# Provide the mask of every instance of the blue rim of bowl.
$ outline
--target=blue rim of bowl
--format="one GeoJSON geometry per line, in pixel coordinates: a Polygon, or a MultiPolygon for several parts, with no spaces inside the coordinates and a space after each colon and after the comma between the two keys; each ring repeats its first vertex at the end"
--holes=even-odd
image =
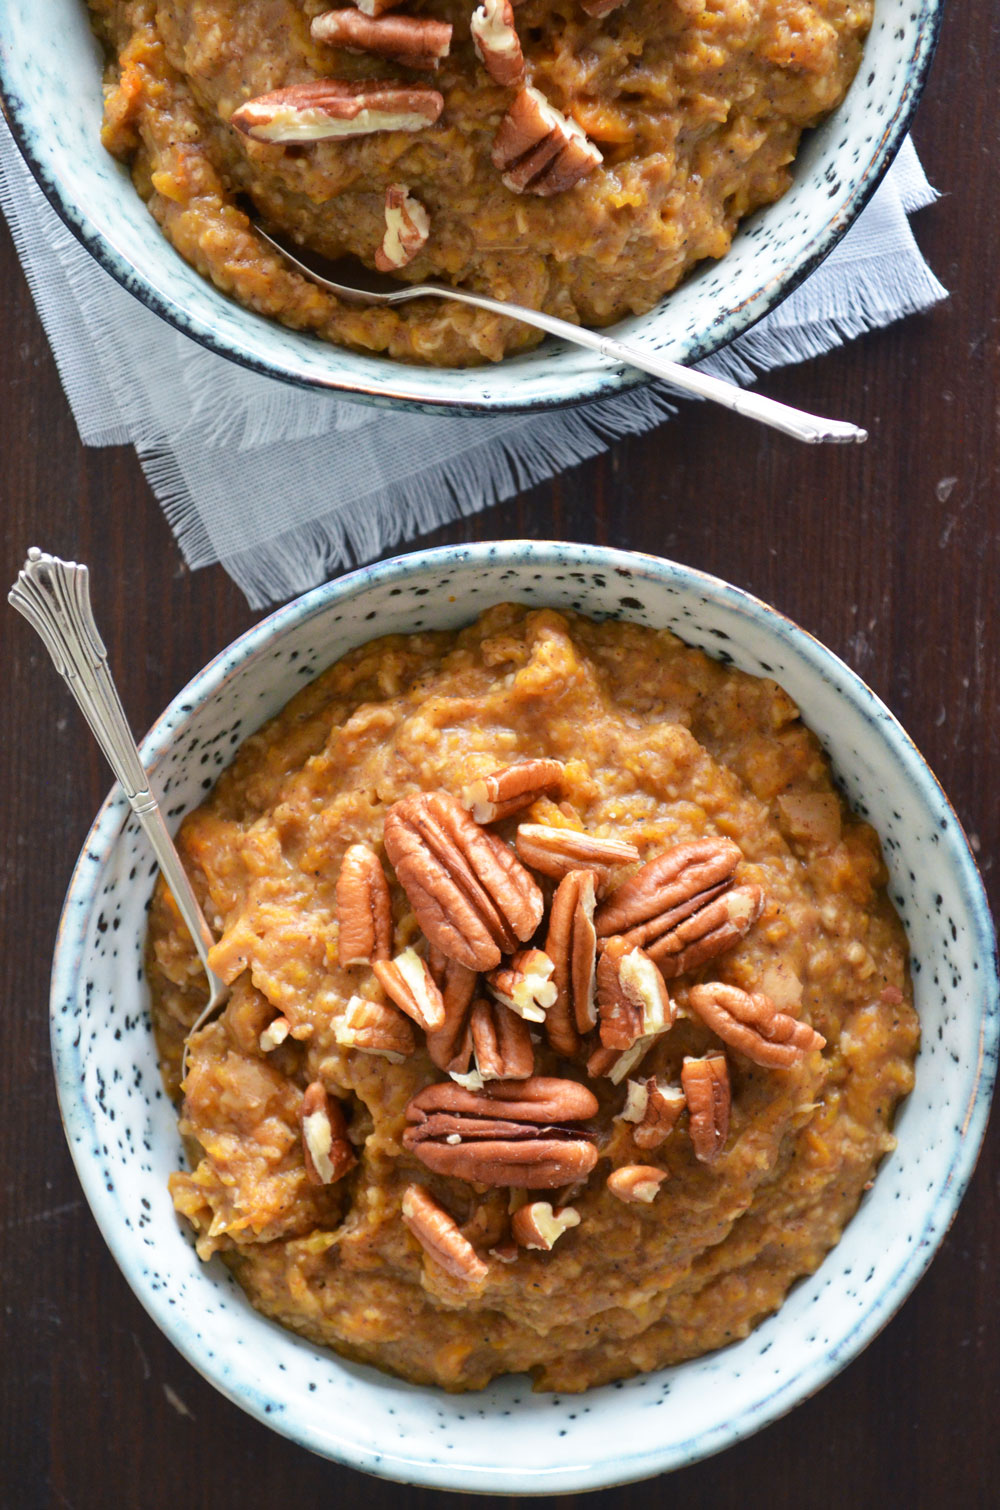
{"type": "Polygon", "coordinates": [[[606,1464],[610,1471],[595,1478],[593,1463],[583,1462],[547,1474],[467,1464],[421,1462],[389,1451],[369,1455],[346,1435],[324,1436],[287,1426],[264,1406],[261,1392],[219,1376],[205,1356],[210,1349],[158,1293],[144,1291],[119,1236],[117,1214],[96,1164],[77,1157],[74,1133],[94,1132],[90,1109],[77,1099],[80,1075],[60,1005],[74,997],[101,860],[117,841],[130,808],[114,789],[101,807],[74,868],[59,925],[51,978],[50,1035],[60,1112],[77,1173],[103,1237],[139,1301],[176,1348],[207,1381],[254,1418],[322,1456],[376,1476],[424,1486],[465,1491],[528,1495],[577,1492],[634,1482],[702,1460],[764,1428],[810,1397],[852,1361],[883,1329],[921,1279],[953,1219],[974,1170],[985,1132],[995,1082],[1000,1031],[1000,986],[996,936],[981,876],[959,819],[936,777],[894,715],[860,677],[815,637],[762,600],[707,573],[655,556],[567,542],[513,540],[421,550],[359,569],[282,606],[227,646],[181,690],[151,727],[140,748],[154,778],[159,759],[182,733],[194,709],[218,693],[243,665],[285,631],[371,588],[455,566],[567,565],[568,552],[575,567],[624,573],[660,584],[673,581],[721,603],[751,621],[766,620],[786,647],[891,734],[900,765],[925,807],[953,823],[962,902],[973,923],[983,967],[978,1060],[951,1167],[908,1257],[848,1334],[831,1345],[821,1360],[805,1366],[735,1418],[681,1442],[606,1464]]]}
{"type": "MultiPolygon", "coordinates": [[[[590,388],[586,393],[525,403],[507,397],[477,400],[435,396],[408,385],[406,364],[385,358],[386,370],[394,374],[391,388],[300,374],[263,360],[221,338],[208,325],[195,320],[160,294],[131,260],[107,240],[69,198],[32,149],[27,110],[9,84],[4,65],[4,49],[0,45],[0,107],[23,158],[44,196],[77,240],[117,282],[165,322],[213,352],[252,371],[304,389],[327,391],[362,403],[426,412],[432,408],[469,416],[496,412],[533,413],[579,406],[653,380],[635,369],[596,365],[589,376],[590,388]]],[[[874,155],[853,189],[828,217],[823,231],[814,236],[799,258],[776,274],[752,297],[716,316],[704,337],[687,340],[674,359],[693,366],[733,342],[779,305],[826,259],[871,199],[899,151],[920,98],[937,45],[943,18],[944,0],[923,0],[925,13],[908,66],[907,80],[899,105],[884,130],[874,155]]],[[[557,350],[561,344],[550,340],[545,343],[557,350]]]]}

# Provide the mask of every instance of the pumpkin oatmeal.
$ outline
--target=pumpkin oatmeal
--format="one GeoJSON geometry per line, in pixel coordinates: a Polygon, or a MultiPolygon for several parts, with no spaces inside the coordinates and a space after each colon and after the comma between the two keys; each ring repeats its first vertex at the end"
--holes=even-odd
{"type": "MultiPolygon", "coordinates": [[[[902,927],[889,901],[877,834],[845,807],[820,746],[781,687],[711,660],[665,631],[504,604],[461,631],[384,637],[346,655],[249,740],[180,833],[180,848],[218,937],[211,963],[233,988],[225,1013],[191,1038],[180,1115],[190,1169],[172,1175],[173,1201],[195,1230],[200,1256],[221,1255],[257,1309],[312,1341],[409,1378],[455,1390],[480,1388],[499,1373],[529,1371],[539,1388],[572,1392],[696,1356],[746,1335],[835,1244],[888,1149],[895,1104],[911,1089],[918,1038],[902,927]]],[[[148,957],[157,1035],[167,1089],[178,1095],[183,1040],[205,997],[196,958],[162,882],[153,900],[148,957]]]]}
{"type": "Polygon", "coordinates": [[[596,327],[651,309],[700,260],[724,256],[741,219],[785,193],[802,131],[817,124],[841,102],[858,67],[874,0],[523,0],[365,0],[332,8],[328,0],[88,0],[108,57],[104,141],[130,168],[138,190],[177,251],[220,288],[253,310],[358,350],[438,365],[467,365],[535,344],[541,334],[492,314],[431,299],[395,309],[349,307],[296,272],[256,235],[245,211],[249,202],[267,227],[330,258],[351,254],[411,281],[436,278],[596,327]]]}

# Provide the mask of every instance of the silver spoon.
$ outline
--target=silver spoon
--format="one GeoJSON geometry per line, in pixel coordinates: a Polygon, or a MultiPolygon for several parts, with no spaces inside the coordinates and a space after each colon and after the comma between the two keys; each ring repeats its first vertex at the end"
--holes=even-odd
{"type": "Polygon", "coordinates": [[[8,601],[36,630],[90,726],[151,845],[204,968],[209,985],[210,999],[185,1039],[182,1061],[182,1080],[186,1074],[188,1043],[192,1034],[221,1009],[229,997],[229,987],[209,967],[207,955],[215,942],[151,788],[107,663],[107,653],[97,629],[90,602],[88,568],[30,548],[25,565],[8,595],[8,601]]]}
{"type": "Polygon", "coordinates": [[[269,234],[254,220],[254,230],[272,247],[309,280],[354,304],[391,306],[426,296],[442,297],[519,320],[575,345],[591,349],[614,363],[636,367],[670,384],[672,388],[716,403],[808,443],[862,443],[868,439],[868,432],[852,423],[816,417],[721,379],[651,354],[636,345],[624,343],[539,311],[439,283],[403,284],[366,268],[359,260],[348,258],[333,263],[300,247],[293,251],[269,234]]]}

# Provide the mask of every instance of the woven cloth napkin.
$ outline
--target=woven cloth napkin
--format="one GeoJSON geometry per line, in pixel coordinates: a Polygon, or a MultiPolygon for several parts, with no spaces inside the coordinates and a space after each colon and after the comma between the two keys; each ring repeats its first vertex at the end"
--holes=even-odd
{"type": "MultiPolygon", "coordinates": [[[[606,449],[618,437],[647,431],[675,413],[664,390],[650,384],[585,406],[536,417],[501,414],[476,417],[396,413],[297,389],[238,367],[176,332],[115,283],[78,244],[40,193],[0,118],[0,199],[84,445],[132,444],[191,568],[220,561],[255,608],[303,591],[345,564],[374,559],[401,541],[483,508],[606,449]]],[[[804,284],[741,339],[703,363],[703,368],[746,384],[763,371],[819,355],[848,339],[930,306],[948,295],[920,256],[907,217],[936,198],[908,139],[872,201],[834,252],[804,284]]]]}

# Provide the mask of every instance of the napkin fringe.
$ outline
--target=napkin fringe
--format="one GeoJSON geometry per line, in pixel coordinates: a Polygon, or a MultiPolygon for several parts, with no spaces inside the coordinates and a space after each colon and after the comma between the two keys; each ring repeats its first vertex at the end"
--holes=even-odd
{"type": "MultiPolygon", "coordinates": [[[[377,557],[401,542],[472,514],[600,453],[610,441],[648,431],[676,412],[671,391],[663,386],[636,386],[585,406],[532,415],[439,416],[372,409],[323,392],[297,390],[203,350],[138,304],[89,258],[44,201],[0,118],[0,198],[85,444],[132,443],[191,569],[220,559],[256,608],[306,589],[340,567],[377,557]]],[[[934,199],[912,144],[906,139],[884,183],[825,263],[754,329],[700,365],[744,384],[768,369],[812,358],[844,341],[935,304],[948,295],[922,261],[906,216],[934,199]]]]}
{"type": "MultiPolygon", "coordinates": [[[[321,518],[293,528],[268,543],[266,552],[252,549],[227,558],[253,609],[300,592],[302,580],[321,580],[335,570],[383,555],[389,548],[501,502],[604,451],[611,440],[647,432],[677,412],[675,406],[661,390],[640,387],[610,404],[558,410],[507,436],[499,436],[445,460],[429,473],[418,473],[350,503],[351,513],[340,503],[321,518]]],[[[168,468],[157,472],[156,488],[170,488],[167,516],[188,554],[202,524],[192,499],[171,485],[175,480],[168,468]]],[[[169,458],[151,457],[142,460],[152,483],[151,468],[169,458]]]]}
{"type": "Polygon", "coordinates": [[[826,285],[813,300],[808,318],[793,325],[781,325],[781,306],[764,328],[756,327],[743,334],[737,345],[724,348],[701,366],[744,386],[755,381],[764,371],[813,359],[844,343],[887,326],[891,321],[925,311],[950,296],[921,258],[900,267],[898,261],[873,257],[852,264],[851,305],[845,308],[842,291],[826,285]]]}

